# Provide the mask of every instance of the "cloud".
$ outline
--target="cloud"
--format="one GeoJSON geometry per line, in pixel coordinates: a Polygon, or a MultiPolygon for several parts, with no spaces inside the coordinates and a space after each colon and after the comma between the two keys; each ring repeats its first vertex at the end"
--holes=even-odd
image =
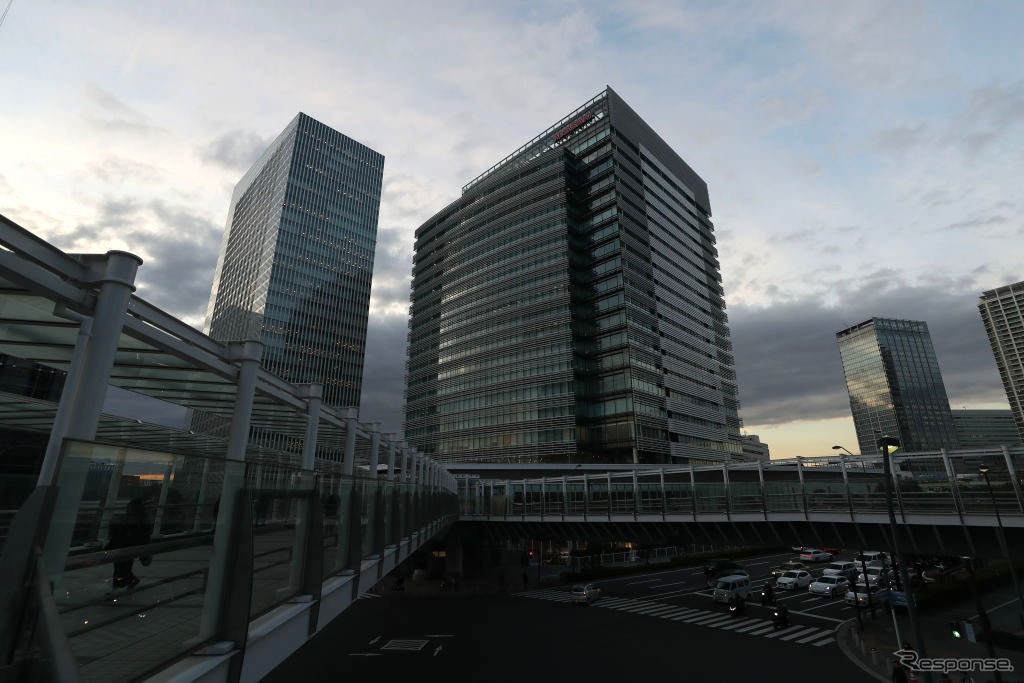
{"type": "Polygon", "coordinates": [[[901,156],[910,150],[925,143],[927,126],[923,122],[913,126],[903,125],[879,131],[874,134],[875,146],[880,152],[897,156],[901,156]]]}
{"type": "Polygon", "coordinates": [[[1007,217],[1000,215],[996,215],[983,218],[979,217],[972,218],[946,225],[939,229],[947,231],[978,228],[990,225],[997,225],[1007,223],[1007,217]]]}
{"type": "Polygon", "coordinates": [[[403,230],[396,228],[378,228],[371,295],[371,312],[378,315],[396,315],[404,317],[407,313],[411,291],[412,243],[406,236],[403,230]]]}
{"type": "Polygon", "coordinates": [[[204,162],[221,166],[228,169],[245,171],[253,164],[272,142],[272,138],[265,138],[251,131],[235,130],[216,137],[198,148],[197,153],[200,159],[204,162]]]}
{"type": "Polygon", "coordinates": [[[730,310],[730,321],[744,423],[754,425],[850,417],[850,406],[834,332],[874,316],[924,320],[928,323],[949,398],[956,406],[1005,401],[1005,396],[976,305],[981,290],[969,275],[959,279],[944,277],[910,283],[896,279],[890,289],[868,284],[837,288],[834,305],[826,305],[823,296],[812,296],[765,307],[734,306],[730,310]]]}
{"type": "Polygon", "coordinates": [[[138,110],[130,106],[112,93],[93,83],[87,83],[82,90],[88,111],[85,116],[86,122],[92,127],[103,131],[119,133],[131,133],[145,135],[165,135],[167,131],[151,124],[148,117],[138,110]]]}

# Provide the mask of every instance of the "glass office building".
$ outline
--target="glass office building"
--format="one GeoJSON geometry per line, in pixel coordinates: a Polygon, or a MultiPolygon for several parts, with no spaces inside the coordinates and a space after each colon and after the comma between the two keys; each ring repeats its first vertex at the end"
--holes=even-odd
{"type": "Polygon", "coordinates": [[[849,395],[854,424],[861,453],[878,453],[877,438],[883,434],[900,438],[902,451],[913,452],[959,447],[944,384],[926,322],[894,319],[874,318],[836,333],[849,395]]]}
{"type": "Polygon", "coordinates": [[[1020,440],[1024,442],[1024,281],[985,292],[981,296],[978,306],[1015,422],[1020,440]]]}
{"type": "Polygon", "coordinates": [[[445,461],[555,462],[667,462],[684,457],[699,462],[740,458],[738,406],[735,372],[706,183],[609,87],[465,186],[461,197],[426,221],[416,232],[406,398],[406,438],[417,448],[445,461]]]}
{"type": "Polygon", "coordinates": [[[237,184],[233,193],[206,319],[205,332],[219,341],[260,340],[264,346],[262,365],[290,382],[324,384],[324,402],[333,406],[359,406],[384,156],[300,112],[237,184]]]}
{"type": "Polygon", "coordinates": [[[987,409],[958,409],[951,412],[960,448],[967,449],[1017,445],[1021,442],[1011,410],[987,409]]]}

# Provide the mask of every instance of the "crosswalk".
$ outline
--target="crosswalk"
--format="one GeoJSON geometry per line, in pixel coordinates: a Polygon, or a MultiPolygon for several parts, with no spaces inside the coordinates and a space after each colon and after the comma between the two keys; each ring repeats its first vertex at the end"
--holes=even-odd
{"type": "MultiPolygon", "coordinates": [[[[802,624],[776,630],[772,622],[762,618],[745,618],[722,612],[683,607],[650,600],[610,597],[603,597],[598,601],[590,603],[591,607],[610,609],[646,616],[661,618],[687,624],[718,629],[817,647],[828,645],[835,642],[833,630],[802,624]]],[[[554,589],[540,589],[515,594],[520,597],[548,600],[558,602],[569,602],[570,598],[566,591],[554,589]]]]}
{"type": "Polygon", "coordinates": [[[367,591],[359,593],[357,599],[364,599],[379,598],[384,596],[379,594],[367,591]]]}

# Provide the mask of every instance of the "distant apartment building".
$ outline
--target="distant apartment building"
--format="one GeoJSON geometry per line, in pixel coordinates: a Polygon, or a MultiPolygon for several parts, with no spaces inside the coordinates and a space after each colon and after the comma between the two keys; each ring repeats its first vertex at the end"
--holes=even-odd
{"type": "Polygon", "coordinates": [[[953,423],[959,442],[960,448],[967,449],[1020,444],[1021,440],[1019,436],[1012,412],[1008,410],[972,410],[962,409],[952,411],[953,423]]]}
{"type": "Polygon", "coordinates": [[[416,232],[408,364],[405,433],[410,444],[444,462],[716,462],[741,457],[737,392],[734,365],[707,185],[610,87],[551,126],[464,187],[461,197],[431,217],[416,232]]]}
{"type": "Polygon", "coordinates": [[[1019,440],[1024,441],[1024,281],[984,292],[981,296],[978,306],[992,349],[1016,426],[1019,440]]]}
{"type": "Polygon", "coordinates": [[[957,448],[959,444],[939,366],[926,322],[875,317],[836,333],[860,451],[864,453],[877,453],[877,436],[886,435],[899,438],[903,452],[929,451],[944,448],[957,448]]]}
{"type": "Polygon", "coordinates": [[[290,382],[324,384],[324,403],[334,406],[359,406],[384,157],[380,154],[301,112],[294,118],[238,183],[233,193],[206,319],[205,332],[218,341],[257,340],[263,343],[262,366],[290,382]]]}
{"type": "Polygon", "coordinates": [[[768,462],[770,459],[770,453],[769,446],[765,443],[761,442],[758,435],[741,435],[737,440],[742,449],[742,454],[748,458],[768,462]]]}

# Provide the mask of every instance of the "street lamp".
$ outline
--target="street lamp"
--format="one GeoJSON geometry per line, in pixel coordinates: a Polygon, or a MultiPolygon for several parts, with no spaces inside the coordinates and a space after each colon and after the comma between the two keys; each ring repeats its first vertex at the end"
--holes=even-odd
{"type": "Polygon", "coordinates": [[[1004,529],[1001,521],[1001,517],[989,476],[990,469],[986,463],[980,463],[978,470],[980,474],[982,474],[986,483],[995,514],[997,519],[999,544],[1008,563],[1012,579],[1018,596],[1019,610],[1019,617],[1022,627],[1024,627],[1024,596],[1022,596],[1020,585],[1018,581],[1013,561],[1010,555],[1005,537],[1004,529]]]}
{"type": "MultiPolygon", "coordinates": [[[[927,658],[924,641],[920,636],[916,605],[906,569],[906,558],[901,554],[895,514],[893,503],[893,490],[891,456],[892,452],[900,447],[900,439],[886,435],[881,435],[877,441],[877,445],[882,455],[887,507],[890,525],[892,561],[896,562],[898,557],[899,576],[902,587],[907,597],[906,605],[910,621],[912,637],[917,645],[917,651],[921,658],[927,658]]],[[[931,680],[930,674],[926,677],[931,680]]]]}
{"type": "Polygon", "coordinates": [[[856,455],[854,454],[846,448],[842,446],[838,445],[834,445],[833,447],[832,445],[832,450],[840,450],[840,449],[844,451],[848,454],[852,456],[856,455]]]}

